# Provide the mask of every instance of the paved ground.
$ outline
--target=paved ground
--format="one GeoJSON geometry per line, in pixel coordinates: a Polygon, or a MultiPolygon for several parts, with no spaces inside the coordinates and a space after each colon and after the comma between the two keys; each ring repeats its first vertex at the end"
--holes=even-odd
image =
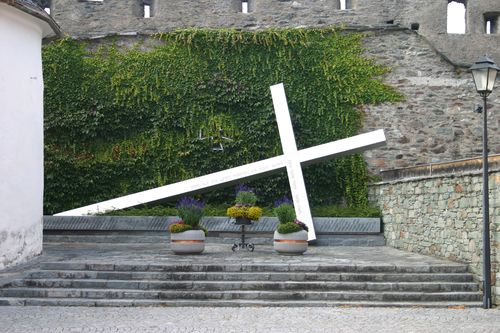
{"type": "Polygon", "coordinates": [[[1,307],[0,312],[0,333],[71,332],[201,332],[230,332],[289,333],[298,332],[302,333],[319,332],[396,332],[400,333],[449,332],[500,332],[500,310],[466,309],[445,309],[341,308],[121,308],[15,307],[1,307]]]}
{"type": "Polygon", "coordinates": [[[175,262],[180,263],[214,263],[221,264],[252,263],[311,264],[325,263],[329,264],[384,265],[409,265],[422,266],[432,264],[442,264],[449,265],[451,262],[428,256],[407,252],[384,246],[377,247],[331,246],[310,246],[306,253],[300,256],[288,256],[278,255],[270,245],[257,245],[253,253],[246,250],[231,252],[231,244],[218,244],[212,243],[206,244],[205,251],[200,255],[176,255],[171,252],[168,243],[45,243],[43,254],[38,261],[54,261],[124,263],[144,263],[159,264],[175,262]]]}

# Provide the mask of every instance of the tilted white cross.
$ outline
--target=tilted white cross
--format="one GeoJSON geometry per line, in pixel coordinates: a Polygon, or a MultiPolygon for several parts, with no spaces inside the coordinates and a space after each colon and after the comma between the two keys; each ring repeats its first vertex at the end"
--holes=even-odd
{"type": "Polygon", "coordinates": [[[279,130],[283,153],[282,155],[183,181],[101,202],[56,214],[56,216],[74,216],[91,214],[126,208],[187,194],[204,191],[233,184],[253,178],[261,177],[277,172],[286,167],[297,217],[309,227],[308,239],[313,241],[316,237],[302,171],[302,166],[332,159],[343,155],[350,154],[377,147],[385,144],[385,136],[383,130],[379,130],[336,141],[308,148],[298,151],[296,146],[295,139],[283,84],[281,83],[270,87],[279,130]]]}

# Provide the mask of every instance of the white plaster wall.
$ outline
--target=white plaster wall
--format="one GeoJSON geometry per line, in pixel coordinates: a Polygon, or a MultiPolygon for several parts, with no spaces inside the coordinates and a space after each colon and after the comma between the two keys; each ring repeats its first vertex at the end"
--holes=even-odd
{"type": "Polygon", "coordinates": [[[43,159],[43,84],[41,60],[41,50],[42,28],[38,20],[10,6],[0,3],[0,269],[26,260],[41,253],[42,249],[43,159]]]}

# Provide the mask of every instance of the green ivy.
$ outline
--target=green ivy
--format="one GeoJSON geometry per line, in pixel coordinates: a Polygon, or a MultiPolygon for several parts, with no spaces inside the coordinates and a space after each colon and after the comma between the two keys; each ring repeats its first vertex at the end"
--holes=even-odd
{"type": "MultiPolygon", "coordinates": [[[[138,47],[126,50],[109,44],[91,52],[86,42],[67,39],[54,42],[43,48],[45,85],[45,213],[49,214],[156,187],[275,156],[282,153],[269,87],[280,82],[284,82],[299,150],[357,134],[362,126],[362,116],[358,106],[400,100],[400,95],[380,79],[387,69],[364,57],[360,34],[350,34],[330,29],[298,29],[268,30],[255,32],[228,30],[189,29],[156,35],[160,45],[145,51],[138,47]],[[212,150],[221,142],[225,145],[223,151],[212,150]],[[220,129],[233,141],[223,141],[220,129]],[[202,137],[214,139],[198,140],[200,132],[202,137]]],[[[345,203],[364,207],[367,203],[367,170],[360,154],[305,168],[304,174],[312,204],[345,203]]],[[[287,174],[283,172],[251,183],[258,191],[264,205],[289,193],[287,174]]],[[[233,189],[209,192],[205,197],[212,203],[232,202],[234,196],[233,189]]]]}

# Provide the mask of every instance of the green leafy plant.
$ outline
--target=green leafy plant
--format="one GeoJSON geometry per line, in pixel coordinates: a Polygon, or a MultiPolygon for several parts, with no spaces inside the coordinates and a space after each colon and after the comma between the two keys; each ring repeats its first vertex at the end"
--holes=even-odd
{"type": "Polygon", "coordinates": [[[282,234],[286,234],[296,232],[303,230],[304,230],[301,226],[293,222],[288,222],[286,223],[280,223],[277,228],[277,231],[282,234]]]}
{"type": "Polygon", "coordinates": [[[284,203],[274,208],[274,213],[275,215],[278,219],[280,224],[282,224],[292,222],[296,219],[296,215],[294,207],[290,204],[286,203],[284,203]]]}
{"type": "Polygon", "coordinates": [[[235,204],[239,205],[252,206],[256,204],[257,200],[257,196],[253,192],[249,191],[239,191],[236,196],[235,203],[235,204]]]}
{"type": "Polygon", "coordinates": [[[301,221],[297,220],[295,210],[293,206],[293,201],[287,198],[288,197],[284,197],[275,201],[274,215],[278,218],[279,222],[277,229],[278,233],[284,234],[291,233],[303,230],[308,231],[308,227],[301,221]]]}
{"type": "MultiPolygon", "coordinates": [[[[156,35],[153,48],[148,41],[139,47],[118,48],[114,38],[98,47],[89,41],[66,39],[53,42],[43,47],[45,155],[44,213],[49,214],[180,181],[279,155],[281,148],[269,86],[284,81],[293,121],[297,123],[295,135],[300,149],[355,135],[362,127],[362,113],[359,106],[401,100],[401,95],[381,81],[386,68],[365,57],[360,34],[332,29],[293,29],[246,31],[219,29],[186,29],[156,35]],[[224,142],[224,151],[213,151],[213,143],[224,142]],[[233,141],[223,141],[220,130],[233,141]],[[200,133],[209,140],[199,140],[200,133]]],[[[368,175],[362,155],[354,155],[304,169],[305,181],[313,205],[328,205],[345,201],[349,207],[366,207],[368,175]]],[[[260,188],[259,197],[265,203],[289,191],[286,172],[251,182],[252,187],[260,188]]],[[[207,202],[216,205],[230,202],[233,194],[230,189],[207,194],[207,202]]]]}

